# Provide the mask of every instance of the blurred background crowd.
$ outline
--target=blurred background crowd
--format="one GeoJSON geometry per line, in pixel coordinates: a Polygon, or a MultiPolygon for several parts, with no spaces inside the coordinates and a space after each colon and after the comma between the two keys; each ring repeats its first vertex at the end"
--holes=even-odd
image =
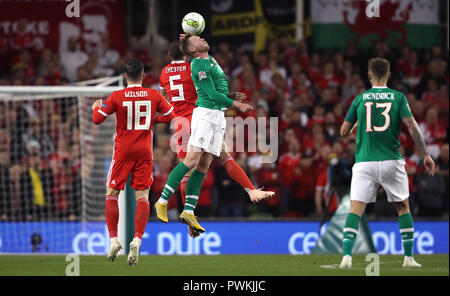
{"type": "MultiPolygon", "coordinates": [[[[448,64],[448,52],[439,45],[425,51],[413,49],[406,44],[393,48],[381,40],[365,51],[350,41],[344,50],[314,50],[308,39],[293,43],[286,35],[267,42],[264,49],[255,53],[238,44],[223,42],[212,44],[210,53],[219,63],[228,77],[230,89],[247,94],[246,101],[254,106],[254,112],[239,115],[233,108],[227,111],[226,116],[278,118],[278,156],[276,162],[265,164],[260,162],[261,152],[231,154],[243,168],[256,187],[276,191],[276,197],[256,205],[251,204],[245,191],[229,177],[218,161],[214,161],[204,181],[196,212],[199,217],[271,217],[316,218],[335,210],[339,200],[349,189],[355,146],[355,135],[340,137],[339,130],[349,106],[356,95],[371,87],[367,78],[367,60],[372,57],[384,57],[390,61],[392,76],[387,85],[405,94],[437,166],[437,173],[433,177],[425,174],[422,161],[407,130],[403,129],[400,135],[401,151],[404,155],[410,182],[411,206],[415,216],[440,217],[448,214],[448,163],[449,157],[448,134],[449,121],[448,64]]],[[[50,100],[34,100],[0,101],[0,221],[46,219],[81,220],[81,182],[84,177],[81,168],[79,107],[77,98],[59,98],[50,100]]],[[[155,52],[148,50],[136,36],[129,37],[124,54],[110,47],[109,36],[102,36],[100,48],[90,51],[83,50],[78,38],[68,38],[66,47],[60,51],[37,47],[35,41],[26,33],[27,18],[19,21],[17,33],[7,38],[0,34],[0,85],[28,86],[33,85],[66,85],[74,82],[121,74],[123,65],[132,57],[140,58],[147,67],[143,86],[158,89],[161,70],[170,60],[165,51],[155,52]]],[[[170,149],[170,131],[167,125],[159,124],[154,126],[154,179],[150,195],[151,203],[159,197],[170,171],[177,162],[176,154],[170,149]]],[[[395,215],[393,208],[388,205],[382,188],[379,189],[379,203],[370,207],[368,213],[378,217],[395,215]]],[[[175,218],[182,205],[179,192],[169,202],[170,214],[175,218]]]]}

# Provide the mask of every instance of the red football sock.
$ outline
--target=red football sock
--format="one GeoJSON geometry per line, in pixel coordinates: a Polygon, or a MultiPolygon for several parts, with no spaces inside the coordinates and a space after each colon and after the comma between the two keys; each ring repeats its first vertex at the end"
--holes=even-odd
{"type": "Polygon", "coordinates": [[[182,198],[183,204],[185,203],[186,193],[186,185],[189,178],[189,176],[184,176],[180,184],[180,190],[182,198]]]}
{"type": "Polygon", "coordinates": [[[109,232],[110,238],[113,238],[118,236],[118,228],[119,214],[118,197],[116,196],[106,196],[105,207],[105,212],[107,227],[109,232]]]}
{"type": "Polygon", "coordinates": [[[145,198],[141,198],[136,201],[135,221],[135,237],[139,237],[141,240],[143,235],[148,221],[150,208],[148,200],[145,198]]]}
{"type": "Polygon", "coordinates": [[[248,177],[244,171],[234,160],[230,155],[229,157],[228,157],[224,160],[223,165],[225,169],[231,178],[238,183],[246,190],[254,190],[255,188],[248,177]]]}

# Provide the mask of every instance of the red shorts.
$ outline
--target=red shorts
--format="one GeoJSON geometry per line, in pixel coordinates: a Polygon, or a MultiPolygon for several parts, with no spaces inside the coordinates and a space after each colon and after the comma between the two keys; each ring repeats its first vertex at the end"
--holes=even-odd
{"type": "Polygon", "coordinates": [[[152,160],[112,160],[108,173],[106,180],[105,185],[111,188],[119,190],[123,190],[131,172],[131,187],[136,190],[143,190],[151,187],[153,179],[152,170],[152,160]]]}
{"type": "Polygon", "coordinates": [[[176,149],[177,155],[179,159],[185,158],[187,153],[187,146],[191,130],[190,131],[192,116],[192,112],[191,114],[185,117],[177,117],[175,123],[175,129],[176,149]]]}

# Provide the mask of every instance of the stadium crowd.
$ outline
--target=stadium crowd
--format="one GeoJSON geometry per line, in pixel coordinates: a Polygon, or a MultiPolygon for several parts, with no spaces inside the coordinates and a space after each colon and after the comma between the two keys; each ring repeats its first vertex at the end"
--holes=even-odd
{"type": "MultiPolygon", "coordinates": [[[[424,173],[422,162],[406,129],[400,135],[401,146],[410,180],[411,203],[414,214],[424,216],[441,216],[448,212],[448,163],[449,157],[448,134],[449,119],[448,68],[448,54],[438,45],[427,51],[414,50],[407,45],[394,48],[379,40],[370,50],[363,50],[350,42],[344,50],[326,51],[316,50],[305,40],[291,45],[287,37],[268,42],[265,50],[254,55],[243,48],[226,43],[215,44],[210,51],[228,76],[231,90],[246,93],[247,99],[256,109],[249,114],[238,114],[233,108],[227,111],[226,116],[278,118],[278,155],[276,163],[261,163],[262,152],[232,153],[237,162],[243,167],[255,185],[276,192],[276,197],[257,205],[250,204],[244,190],[230,178],[218,162],[214,162],[204,181],[196,212],[199,217],[241,217],[245,216],[292,217],[321,217],[327,210],[334,211],[338,201],[348,189],[355,148],[355,135],[343,138],[339,134],[339,128],[354,97],[370,87],[367,77],[367,60],[372,57],[384,57],[391,61],[391,78],[388,86],[404,93],[424,135],[431,154],[437,163],[437,173],[433,178],[424,173]]],[[[14,101],[0,101],[0,220],[21,220],[48,219],[79,220],[81,216],[81,188],[82,180],[80,144],[80,123],[76,98],[61,98],[52,100],[14,101]]],[[[123,64],[133,56],[142,59],[146,66],[144,86],[158,89],[161,69],[171,60],[165,53],[151,53],[142,46],[136,36],[131,38],[124,54],[110,48],[108,37],[104,37],[97,51],[86,52],[81,50],[77,39],[69,38],[65,51],[36,50],[31,39],[19,32],[8,41],[0,35],[0,85],[62,85],[121,73],[123,64]]],[[[176,155],[170,148],[170,131],[166,125],[159,124],[154,127],[154,178],[150,199],[153,203],[159,197],[170,171],[177,162],[176,155]]],[[[369,213],[384,216],[394,215],[393,209],[381,202],[369,209],[369,213]]],[[[169,213],[175,218],[182,200],[178,195],[169,202],[169,213]]],[[[385,198],[380,188],[379,199],[385,198]]]]}

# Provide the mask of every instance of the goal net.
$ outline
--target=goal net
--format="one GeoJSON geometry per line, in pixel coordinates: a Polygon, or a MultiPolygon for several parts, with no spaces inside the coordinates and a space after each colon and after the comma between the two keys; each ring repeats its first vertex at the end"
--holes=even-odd
{"type": "Polygon", "coordinates": [[[108,118],[101,126],[95,126],[92,122],[92,103],[99,99],[105,100],[111,92],[124,87],[118,86],[59,86],[57,87],[0,87],[0,253],[44,252],[57,253],[79,252],[84,253],[104,253],[109,243],[107,237],[104,220],[105,187],[104,182],[112,157],[115,117],[108,118]]]}

